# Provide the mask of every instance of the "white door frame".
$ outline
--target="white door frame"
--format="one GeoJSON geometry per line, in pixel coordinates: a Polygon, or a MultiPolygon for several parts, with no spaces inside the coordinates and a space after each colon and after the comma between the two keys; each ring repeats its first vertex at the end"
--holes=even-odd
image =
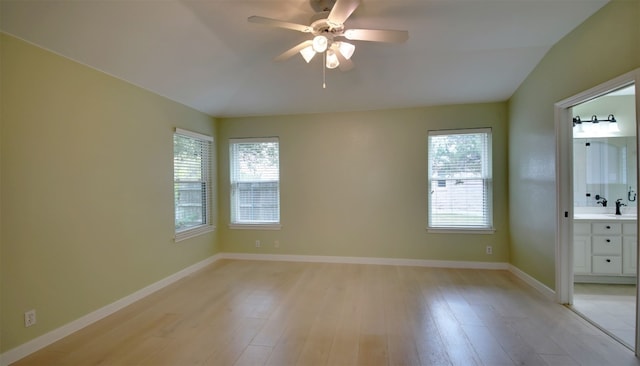
{"type": "MultiPolygon", "coordinates": [[[[640,114],[640,68],[623,75],[554,104],[555,118],[556,152],[556,213],[557,217],[556,234],[556,297],[558,302],[564,304],[573,304],[573,298],[573,168],[572,119],[570,112],[571,108],[586,101],[593,99],[630,84],[635,83],[636,93],[636,138],[640,137],[638,122],[640,114]]],[[[639,297],[636,293],[636,342],[635,349],[636,355],[640,355],[640,336],[638,324],[638,301],[639,297]]],[[[640,271],[636,275],[636,280],[640,279],[640,271]]],[[[640,159],[636,159],[639,167],[640,159]]],[[[637,171],[640,179],[640,170],[637,171]]]]}

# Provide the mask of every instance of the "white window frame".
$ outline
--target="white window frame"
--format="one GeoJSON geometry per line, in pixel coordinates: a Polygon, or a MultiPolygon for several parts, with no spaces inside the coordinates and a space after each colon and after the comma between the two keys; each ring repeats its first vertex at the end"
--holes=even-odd
{"type": "Polygon", "coordinates": [[[173,143],[174,149],[174,220],[175,234],[174,239],[176,242],[204,234],[215,230],[215,226],[213,226],[213,181],[212,176],[214,175],[213,158],[214,142],[213,137],[179,128],[175,128],[173,143]],[[202,201],[202,213],[205,217],[205,221],[202,225],[192,226],[183,229],[179,229],[176,224],[178,212],[178,203],[176,199],[176,184],[185,182],[196,183],[200,183],[205,187],[204,198],[202,201]],[[177,136],[186,137],[194,140],[203,146],[208,146],[208,151],[205,152],[206,158],[203,159],[200,173],[202,179],[195,181],[187,181],[176,178],[176,146],[175,137],[177,136]]]}
{"type": "Polygon", "coordinates": [[[427,194],[428,198],[427,227],[427,232],[440,233],[457,233],[480,234],[491,234],[495,232],[493,225],[493,186],[492,157],[492,128],[474,128],[472,129],[438,130],[428,131],[427,153],[428,165],[427,194]],[[434,214],[432,206],[433,201],[432,196],[433,183],[444,180],[438,177],[432,176],[432,161],[429,155],[431,148],[430,144],[432,136],[468,134],[477,134],[482,133],[487,134],[487,141],[486,154],[488,155],[483,158],[482,171],[483,189],[485,205],[485,217],[486,225],[437,225],[433,225],[433,220],[434,214]]]}
{"type": "Polygon", "coordinates": [[[230,222],[229,227],[232,229],[281,230],[280,203],[280,145],[278,137],[264,137],[262,138],[235,138],[229,139],[229,158],[230,180],[229,199],[230,197],[230,222]],[[237,216],[239,202],[239,196],[235,194],[238,192],[237,185],[242,181],[237,181],[235,176],[236,162],[234,150],[235,144],[244,144],[267,143],[276,143],[278,147],[278,172],[276,181],[265,181],[265,183],[276,183],[277,220],[271,221],[245,220],[240,220],[237,216]]]}

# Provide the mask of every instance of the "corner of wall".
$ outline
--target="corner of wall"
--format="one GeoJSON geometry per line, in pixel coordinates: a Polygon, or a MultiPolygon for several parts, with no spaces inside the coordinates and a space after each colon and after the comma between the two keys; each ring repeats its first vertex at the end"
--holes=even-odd
{"type": "MultiPolygon", "coordinates": [[[[3,334],[2,329],[6,329],[3,323],[3,298],[4,300],[3,279],[4,275],[2,269],[4,267],[3,263],[4,259],[3,254],[3,243],[2,228],[3,224],[2,215],[3,210],[2,199],[3,195],[2,184],[2,170],[3,132],[4,109],[3,88],[3,63],[4,49],[3,45],[4,41],[4,33],[0,32],[0,350],[2,350],[3,338],[3,334]]],[[[0,11],[2,6],[0,3],[0,11]]]]}

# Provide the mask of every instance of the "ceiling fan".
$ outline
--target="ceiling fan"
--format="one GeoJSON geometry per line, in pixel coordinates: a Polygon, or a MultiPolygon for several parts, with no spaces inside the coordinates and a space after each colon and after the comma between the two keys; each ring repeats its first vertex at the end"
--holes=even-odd
{"type": "Polygon", "coordinates": [[[408,38],[408,31],[400,30],[358,29],[352,29],[345,27],[344,23],[360,4],[360,0],[310,0],[312,7],[318,12],[312,16],[310,25],[305,25],[259,16],[251,16],[247,19],[250,22],[307,33],[312,37],[298,44],[276,57],[276,61],[286,60],[299,52],[308,64],[318,53],[323,55],[325,67],[329,69],[338,68],[344,72],[354,67],[351,58],[355,50],[355,45],[343,40],[400,43],[405,42],[408,38]]]}

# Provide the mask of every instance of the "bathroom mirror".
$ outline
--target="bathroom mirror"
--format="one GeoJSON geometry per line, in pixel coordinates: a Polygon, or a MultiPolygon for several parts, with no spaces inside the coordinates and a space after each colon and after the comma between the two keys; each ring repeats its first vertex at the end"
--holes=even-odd
{"type": "Polygon", "coordinates": [[[595,197],[605,197],[608,202],[608,207],[614,203],[616,199],[621,199],[629,206],[636,206],[636,199],[635,195],[637,188],[635,163],[637,156],[637,152],[635,136],[623,137],[574,138],[573,164],[574,168],[574,207],[602,207],[602,201],[595,197]]]}

